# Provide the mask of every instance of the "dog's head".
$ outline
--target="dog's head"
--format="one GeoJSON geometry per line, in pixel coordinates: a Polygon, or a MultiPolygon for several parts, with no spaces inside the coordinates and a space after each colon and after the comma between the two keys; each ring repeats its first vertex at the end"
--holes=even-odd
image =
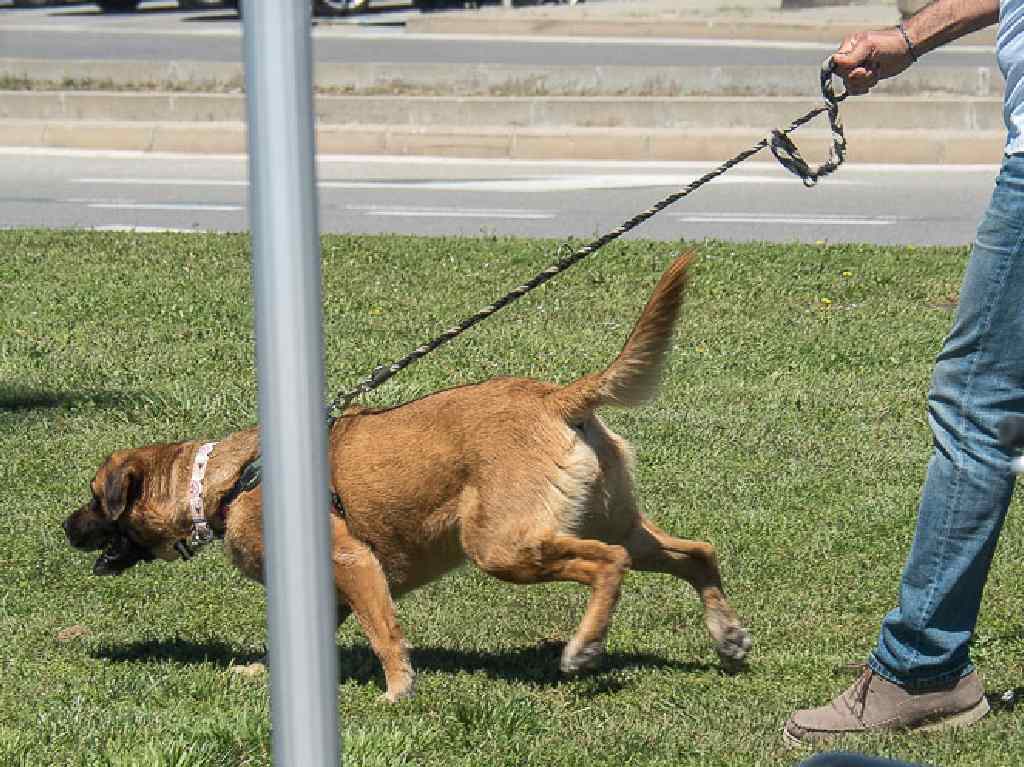
{"type": "Polygon", "coordinates": [[[102,551],[92,568],[95,575],[117,575],[141,561],[150,561],[156,558],[171,560],[178,558],[173,545],[187,533],[187,525],[183,532],[170,474],[172,461],[166,460],[168,452],[178,453],[177,446],[162,445],[114,453],[105,460],[90,483],[91,499],[67,517],[63,526],[68,541],[74,548],[85,551],[102,551]]]}

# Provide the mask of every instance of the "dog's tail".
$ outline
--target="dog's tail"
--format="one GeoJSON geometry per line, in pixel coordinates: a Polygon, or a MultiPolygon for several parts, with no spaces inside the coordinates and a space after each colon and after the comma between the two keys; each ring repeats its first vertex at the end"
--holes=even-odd
{"type": "Polygon", "coordinates": [[[636,406],[652,399],[657,391],[688,277],[688,269],[695,257],[692,250],[678,257],[664,272],[619,355],[604,371],[590,374],[548,395],[550,403],[560,411],[567,421],[578,421],[602,405],[636,406]]]}

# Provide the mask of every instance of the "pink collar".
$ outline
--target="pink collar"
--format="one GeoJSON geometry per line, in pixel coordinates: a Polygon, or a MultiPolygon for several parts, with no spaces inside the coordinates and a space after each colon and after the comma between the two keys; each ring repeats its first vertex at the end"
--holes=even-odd
{"type": "Polygon", "coordinates": [[[209,526],[204,510],[203,483],[210,456],[217,442],[210,442],[202,445],[198,448],[194,457],[188,492],[188,503],[192,521],[192,527],[191,544],[200,545],[208,543],[213,538],[213,533],[209,526]]]}

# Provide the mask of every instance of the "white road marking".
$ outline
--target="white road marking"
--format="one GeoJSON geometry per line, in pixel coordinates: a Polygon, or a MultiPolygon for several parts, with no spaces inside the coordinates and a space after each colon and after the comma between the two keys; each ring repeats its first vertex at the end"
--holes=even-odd
{"type": "Polygon", "coordinates": [[[175,211],[233,212],[244,210],[242,205],[189,203],[143,203],[121,202],[85,202],[88,207],[98,209],[148,210],[175,211]]]}
{"type": "Polygon", "coordinates": [[[710,214],[680,215],[675,216],[676,220],[685,223],[772,224],[827,225],[871,226],[887,226],[898,222],[898,218],[852,217],[839,215],[793,216],[782,214],[750,214],[712,213],[710,214]]]}
{"type": "Polygon", "coordinates": [[[89,228],[94,231],[124,232],[139,233],[166,233],[189,234],[199,234],[216,231],[214,230],[209,230],[178,228],[148,226],[126,225],[102,225],[89,228]]]}
{"type": "Polygon", "coordinates": [[[163,161],[168,160],[181,162],[186,160],[199,161],[240,161],[245,162],[248,157],[244,154],[212,154],[190,153],[158,152],[143,150],[59,148],[43,147],[0,146],[0,156],[31,157],[49,157],[126,160],[134,162],[141,160],[163,161]]]}
{"type": "MultiPolygon", "coordinates": [[[[571,160],[522,160],[495,158],[457,158],[434,156],[325,154],[317,157],[318,164],[400,166],[413,169],[419,166],[442,166],[454,168],[495,167],[509,168],[517,171],[538,169],[550,172],[558,169],[644,171],[654,171],[701,174],[717,166],[715,162],[685,161],[571,160]]],[[[139,160],[180,162],[185,161],[246,163],[247,157],[243,154],[226,154],[220,155],[156,152],[136,150],[104,150],[34,147],[0,146],[0,156],[27,157],[52,157],[123,160],[130,161],[137,165],[139,160]]],[[[881,173],[916,175],[929,173],[956,174],[997,174],[1000,164],[891,164],[850,162],[838,170],[838,176],[868,174],[873,177],[881,173]]],[[[774,161],[748,160],[740,167],[721,177],[720,181],[750,171],[762,174],[772,172],[789,177],[774,161]]],[[[74,178],[75,183],[112,183],[113,178],[74,178]]],[[[246,187],[246,180],[223,183],[246,187]]],[[[151,179],[140,179],[133,183],[152,183],[151,179]]],[[[838,177],[833,176],[822,183],[833,183],[838,177]]],[[[870,183],[880,183],[875,177],[870,183]]]]}
{"type": "Polygon", "coordinates": [[[555,218],[557,214],[547,211],[523,209],[490,209],[451,207],[347,205],[344,208],[370,216],[397,217],[413,217],[478,218],[524,220],[550,220],[555,218]]]}
{"type": "Polygon", "coordinates": [[[248,187],[248,182],[244,180],[212,179],[172,178],[141,178],[109,177],[107,178],[80,178],[72,179],[72,183],[79,184],[113,185],[120,186],[180,186],[203,187],[248,187]]]}
{"type": "Polygon", "coordinates": [[[462,210],[440,211],[415,211],[399,209],[393,210],[384,210],[366,211],[365,216],[387,217],[462,218],[477,218],[515,220],[548,220],[556,218],[553,214],[511,213],[490,213],[482,211],[462,210]]]}
{"type": "MultiPolygon", "coordinates": [[[[333,189],[442,190],[484,192],[513,192],[520,193],[663,187],[682,188],[693,182],[695,177],[651,174],[624,174],[620,175],[589,175],[504,179],[470,179],[409,181],[389,180],[357,181],[323,181],[318,185],[322,188],[333,189]]],[[[795,179],[785,176],[766,176],[737,175],[719,177],[716,181],[725,184],[767,184],[794,183],[795,179]]],[[[839,184],[848,185],[852,182],[839,180],[839,184]]]]}

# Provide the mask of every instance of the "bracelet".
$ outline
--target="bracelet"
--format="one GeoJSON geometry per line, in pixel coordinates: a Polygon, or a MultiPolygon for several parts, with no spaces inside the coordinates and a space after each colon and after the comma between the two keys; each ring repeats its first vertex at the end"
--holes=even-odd
{"type": "Polygon", "coordinates": [[[907,46],[907,51],[911,58],[912,62],[916,62],[918,59],[914,47],[902,22],[896,27],[901,34],[907,46]]]}

